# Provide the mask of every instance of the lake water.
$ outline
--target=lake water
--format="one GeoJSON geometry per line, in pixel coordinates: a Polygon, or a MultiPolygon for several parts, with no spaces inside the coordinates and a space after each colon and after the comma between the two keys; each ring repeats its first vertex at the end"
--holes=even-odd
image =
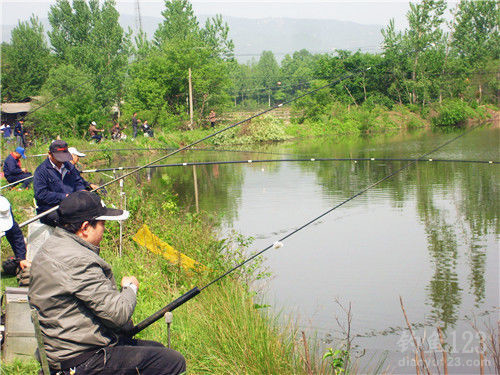
{"type": "MultiPolygon", "coordinates": [[[[430,352],[438,343],[436,326],[442,327],[451,354],[448,367],[451,373],[477,373],[479,339],[469,321],[475,319],[477,328],[485,333],[492,328],[498,329],[499,284],[500,182],[498,164],[435,162],[419,162],[334,211],[284,241],[284,248],[265,252],[265,264],[274,276],[266,282],[266,302],[281,314],[283,320],[292,319],[311,337],[318,337],[321,352],[339,343],[347,317],[341,306],[352,308],[351,336],[356,349],[358,372],[372,372],[379,360],[387,356],[383,369],[393,373],[416,373],[412,364],[413,346],[400,305],[399,296],[403,298],[405,308],[417,336],[425,338],[429,362],[435,361],[430,352]]],[[[200,209],[221,217],[223,235],[233,230],[254,239],[249,251],[260,250],[366,187],[403,166],[406,162],[376,161],[322,161],[212,165],[196,167],[200,209]]],[[[269,153],[190,151],[168,161],[215,161],[299,158],[415,158],[457,136],[459,132],[425,132],[351,139],[323,138],[254,147],[253,151],[269,153]]],[[[500,129],[479,128],[429,156],[434,159],[500,160],[500,129]]],[[[173,180],[182,205],[195,210],[192,166],[153,170],[153,180],[166,174],[173,180]]],[[[494,370],[487,366],[486,373],[494,370]]]]}

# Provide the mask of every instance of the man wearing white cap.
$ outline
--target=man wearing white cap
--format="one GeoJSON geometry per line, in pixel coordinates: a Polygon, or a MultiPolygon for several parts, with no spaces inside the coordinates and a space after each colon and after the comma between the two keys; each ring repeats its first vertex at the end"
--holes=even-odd
{"type": "Polygon", "coordinates": [[[92,139],[95,139],[98,144],[100,142],[102,138],[102,134],[98,134],[104,132],[104,129],[98,129],[95,121],[92,121],[88,129],[92,139]]]}
{"type": "Polygon", "coordinates": [[[75,166],[77,172],[79,173],[82,180],[85,186],[85,189],[90,191],[95,189],[99,186],[98,185],[91,183],[90,183],[84,179],[81,175],[81,171],[78,169],[77,165],[79,161],[80,157],[84,157],[87,155],[86,154],[79,151],[74,147],[69,147],[68,150],[71,153],[73,158],[70,162],[71,163],[75,166]]]}
{"type": "Polygon", "coordinates": [[[58,226],[34,257],[28,295],[30,305],[37,310],[49,364],[53,373],[68,374],[112,374],[173,375],[182,373],[186,370],[184,357],[179,353],[153,341],[138,340],[122,335],[132,323],[131,318],[135,308],[139,282],[135,276],[124,276],[121,281],[121,290],[117,288],[110,265],[99,256],[106,220],[125,220],[130,214],[126,211],[105,207],[99,196],[93,192],[79,191],[71,194],[58,207],[58,226]]]}
{"type": "Polygon", "coordinates": [[[23,235],[19,226],[13,217],[10,202],[4,197],[0,195],[0,232],[5,232],[5,236],[12,248],[15,257],[12,257],[6,260],[3,265],[4,272],[15,275],[17,267],[24,269],[30,266],[30,262],[26,258],[26,246],[23,235]]]}

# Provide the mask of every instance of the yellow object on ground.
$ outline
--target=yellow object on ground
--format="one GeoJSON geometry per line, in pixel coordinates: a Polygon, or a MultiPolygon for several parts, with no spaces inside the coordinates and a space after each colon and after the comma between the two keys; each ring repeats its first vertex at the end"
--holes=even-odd
{"type": "Polygon", "coordinates": [[[176,250],[166,242],[162,240],[152,233],[145,223],[132,238],[137,244],[144,246],[149,250],[154,253],[162,256],[172,264],[179,265],[186,270],[195,269],[200,270],[206,268],[205,267],[193,259],[176,250]]]}

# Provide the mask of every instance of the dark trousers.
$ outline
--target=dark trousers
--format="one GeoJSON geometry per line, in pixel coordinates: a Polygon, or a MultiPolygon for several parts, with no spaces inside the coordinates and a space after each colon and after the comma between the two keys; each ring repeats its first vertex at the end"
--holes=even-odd
{"type": "MultiPolygon", "coordinates": [[[[5,236],[12,248],[14,254],[17,259],[22,260],[26,259],[26,247],[23,234],[17,222],[14,219],[12,228],[5,232],[5,236]]],[[[12,210],[11,213],[12,215],[12,210]]]]}
{"type": "MultiPolygon", "coordinates": [[[[186,365],[184,357],[176,351],[165,347],[161,344],[154,341],[138,340],[128,338],[121,341],[115,346],[104,347],[96,352],[93,356],[74,368],[76,375],[106,374],[113,375],[134,375],[138,374],[145,375],[165,375],[170,374],[172,375],[184,373],[186,369],[186,365]]],[[[71,369],[66,369],[62,374],[69,374],[71,369]]]]}
{"type": "Polygon", "coordinates": [[[132,124],[134,125],[132,125],[133,129],[133,138],[136,138],[137,136],[137,125],[132,124]]]}
{"type": "MultiPolygon", "coordinates": [[[[13,183],[15,182],[31,176],[32,176],[32,174],[28,172],[24,173],[23,173],[16,175],[17,176],[7,178],[7,180],[9,183],[13,183]]],[[[29,179],[22,182],[23,189],[24,188],[28,188],[32,181],[32,179],[29,179]]],[[[17,186],[17,183],[16,185],[13,186],[17,186]]]]}
{"type": "Polygon", "coordinates": [[[95,139],[98,144],[101,141],[102,137],[102,135],[98,134],[94,134],[96,135],[91,136],[91,139],[95,139]]]}

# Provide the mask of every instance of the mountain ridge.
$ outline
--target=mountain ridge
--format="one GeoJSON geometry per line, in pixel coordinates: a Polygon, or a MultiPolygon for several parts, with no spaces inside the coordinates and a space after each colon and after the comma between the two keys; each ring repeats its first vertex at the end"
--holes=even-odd
{"type": "MultiPolygon", "coordinates": [[[[285,54],[291,54],[302,49],[306,49],[312,53],[332,53],[337,49],[368,52],[381,52],[380,46],[382,42],[381,25],[368,25],[347,21],[299,18],[282,18],[270,17],[257,19],[228,16],[223,16],[224,21],[229,24],[229,34],[235,45],[235,55],[239,62],[247,62],[253,58],[257,59],[263,51],[273,51],[277,59],[281,60],[285,54]]],[[[157,27],[162,21],[162,17],[142,16],[143,29],[151,39],[157,27]]],[[[120,23],[125,30],[129,28],[136,30],[136,17],[129,14],[121,14],[120,23]]],[[[6,42],[10,41],[10,34],[15,25],[2,24],[2,41],[6,42]]],[[[199,25],[203,26],[208,18],[214,16],[204,15],[198,15],[199,25]]],[[[48,18],[39,18],[45,30],[49,29],[48,18]]]]}

